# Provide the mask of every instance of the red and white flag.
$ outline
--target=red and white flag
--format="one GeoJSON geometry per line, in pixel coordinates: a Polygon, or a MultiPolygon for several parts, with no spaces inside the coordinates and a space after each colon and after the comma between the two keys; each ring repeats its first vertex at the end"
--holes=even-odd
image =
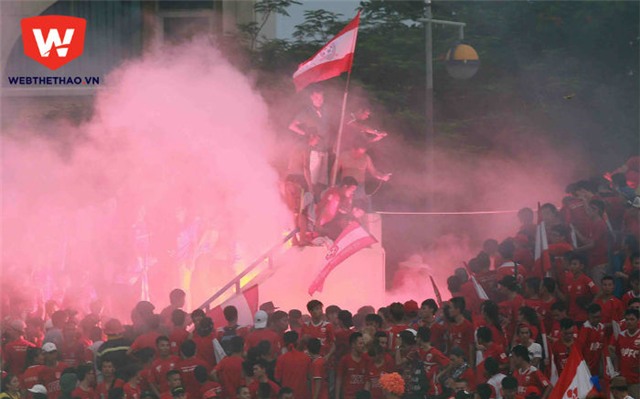
{"type": "Polygon", "coordinates": [[[559,378],[548,399],[580,399],[585,398],[595,392],[594,386],[591,380],[591,375],[588,367],[579,350],[572,350],[567,361],[566,365],[559,378]]]}
{"type": "Polygon", "coordinates": [[[354,19],[312,57],[299,65],[298,69],[293,75],[294,83],[296,87],[296,91],[300,91],[310,84],[332,78],[350,70],[352,65],[360,18],[360,11],[354,19]]]}
{"type": "Polygon", "coordinates": [[[378,241],[358,223],[352,221],[342,232],[330,248],[325,258],[324,266],[310,285],[308,291],[309,295],[322,291],[325,280],[332,270],[349,257],[363,248],[368,247],[378,241]]]}
{"type": "Polygon", "coordinates": [[[258,311],[258,304],[259,300],[258,291],[258,285],[253,286],[244,290],[240,295],[236,294],[221,304],[213,308],[208,314],[212,319],[216,328],[228,325],[224,317],[223,310],[226,306],[235,306],[238,311],[238,325],[245,326],[253,325],[254,314],[258,311]]]}
{"type": "Polygon", "coordinates": [[[482,301],[489,300],[489,298],[484,289],[478,282],[476,278],[474,273],[471,270],[467,263],[468,262],[463,262],[464,265],[468,275],[471,281],[478,296],[482,301]]]}

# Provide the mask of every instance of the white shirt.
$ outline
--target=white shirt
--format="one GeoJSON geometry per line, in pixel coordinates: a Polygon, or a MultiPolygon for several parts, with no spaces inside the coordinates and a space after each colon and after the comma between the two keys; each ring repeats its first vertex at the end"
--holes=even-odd
{"type": "Polygon", "coordinates": [[[501,384],[502,380],[506,377],[506,375],[501,373],[498,373],[490,378],[487,382],[490,385],[494,388],[496,396],[496,399],[502,399],[501,384]]]}

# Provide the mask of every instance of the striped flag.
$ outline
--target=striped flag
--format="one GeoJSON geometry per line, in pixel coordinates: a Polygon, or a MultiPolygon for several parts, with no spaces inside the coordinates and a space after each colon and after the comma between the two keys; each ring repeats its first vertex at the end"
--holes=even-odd
{"type": "Polygon", "coordinates": [[[479,298],[484,301],[485,300],[489,300],[489,298],[485,291],[483,287],[478,283],[474,273],[472,272],[467,263],[468,262],[463,262],[463,263],[476,292],[479,298]]]}
{"type": "Polygon", "coordinates": [[[310,296],[317,292],[321,292],[323,288],[325,280],[332,270],[345,260],[355,253],[366,247],[368,247],[377,242],[375,238],[362,227],[359,223],[352,221],[342,232],[329,249],[325,259],[323,268],[318,274],[309,287],[308,292],[310,296]]]}
{"type": "Polygon", "coordinates": [[[360,11],[354,19],[312,57],[299,65],[298,69],[293,75],[294,83],[296,87],[296,91],[300,91],[310,84],[326,80],[338,76],[344,72],[351,70],[360,19],[360,11]]]}

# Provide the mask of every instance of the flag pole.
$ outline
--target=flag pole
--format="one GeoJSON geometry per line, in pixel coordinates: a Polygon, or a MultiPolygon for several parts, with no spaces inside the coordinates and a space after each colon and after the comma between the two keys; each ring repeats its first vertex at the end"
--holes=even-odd
{"type": "MultiPolygon", "coordinates": [[[[337,141],[336,139],[335,155],[335,159],[333,163],[331,173],[330,186],[335,186],[338,172],[338,162],[340,154],[342,137],[344,126],[344,122],[346,111],[346,107],[351,74],[352,72],[353,61],[355,54],[355,47],[357,39],[357,29],[356,33],[353,37],[351,49],[352,58],[349,67],[342,103],[340,120],[337,141]]],[[[357,15],[359,25],[360,10],[357,15]]]]}

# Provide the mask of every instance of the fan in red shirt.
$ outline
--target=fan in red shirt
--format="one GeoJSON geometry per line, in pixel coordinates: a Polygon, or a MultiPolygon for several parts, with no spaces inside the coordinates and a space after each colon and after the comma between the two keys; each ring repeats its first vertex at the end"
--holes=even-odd
{"type": "Polygon", "coordinates": [[[548,235],[548,251],[552,264],[552,268],[557,272],[563,270],[564,258],[566,254],[574,250],[573,246],[570,242],[570,230],[564,225],[560,224],[547,229],[548,235]]]}
{"type": "Polygon", "coordinates": [[[444,312],[445,316],[448,321],[448,326],[449,348],[458,347],[462,349],[465,353],[465,358],[470,358],[474,353],[473,344],[474,346],[474,329],[472,323],[464,317],[465,303],[465,299],[461,297],[455,297],[450,300],[448,305],[446,304],[444,308],[444,312]]]}
{"type": "Polygon", "coordinates": [[[508,369],[508,359],[503,346],[493,342],[493,335],[492,330],[487,327],[479,327],[476,332],[477,342],[478,340],[477,350],[481,351],[483,360],[476,365],[476,369],[477,383],[484,383],[487,381],[485,373],[485,369],[484,360],[491,357],[498,361],[502,369],[508,369]]]}
{"type": "MultiPolygon", "coordinates": [[[[640,271],[636,270],[631,272],[629,276],[629,282],[631,289],[622,296],[622,301],[626,308],[628,307],[631,300],[635,298],[640,298],[640,271]]],[[[639,255],[636,259],[640,259],[639,255]]]]}
{"type": "Polygon", "coordinates": [[[367,371],[369,367],[369,359],[364,353],[365,346],[362,334],[357,332],[351,334],[349,340],[351,351],[348,355],[344,356],[340,361],[336,372],[335,399],[355,399],[357,392],[364,389],[367,381],[367,371]]]}
{"type": "Polygon", "coordinates": [[[546,399],[551,392],[552,387],[549,381],[542,372],[530,364],[529,350],[520,344],[512,348],[513,362],[515,369],[513,376],[518,382],[518,394],[525,395],[529,387],[536,387],[542,394],[541,398],[546,399]]]}
{"type": "Polygon", "coordinates": [[[3,348],[3,365],[5,370],[10,374],[17,375],[21,375],[25,369],[27,349],[35,347],[36,345],[24,339],[24,332],[26,325],[22,320],[16,319],[10,322],[6,332],[8,336],[7,342],[3,348]]]}
{"type": "Polygon", "coordinates": [[[584,268],[586,264],[585,258],[581,254],[573,253],[569,259],[569,267],[570,273],[566,273],[563,277],[564,289],[564,293],[568,298],[568,311],[574,321],[579,325],[587,320],[587,315],[586,306],[592,302],[593,298],[598,292],[598,288],[590,278],[584,274],[584,268]]]}
{"type": "Polygon", "coordinates": [[[311,386],[311,399],[329,399],[329,386],[327,368],[325,359],[320,354],[321,348],[322,346],[320,340],[316,338],[310,338],[307,344],[308,351],[311,357],[310,370],[309,376],[311,381],[310,388],[311,386]]]}
{"type": "Polygon", "coordinates": [[[207,362],[196,355],[196,343],[192,340],[187,340],[182,344],[181,349],[182,360],[177,363],[176,368],[181,374],[183,386],[189,397],[196,397],[198,394],[200,389],[200,385],[195,378],[193,371],[198,366],[202,366],[211,371],[211,368],[207,362]]]}
{"type": "Polygon", "coordinates": [[[556,293],[557,285],[555,279],[548,277],[544,277],[542,281],[540,288],[540,312],[544,315],[542,321],[547,332],[551,331],[553,322],[553,319],[551,309],[552,307],[558,300],[555,294],[556,293]]]}
{"type": "Polygon", "coordinates": [[[335,349],[331,364],[335,370],[335,366],[344,355],[348,354],[350,350],[349,341],[349,336],[356,330],[353,326],[353,320],[351,312],[347,310],[339,310],[337,319],[338,325],[335,329],[334,333],[335,339],[335,349]]]}
{"type": "Polygon", "coordinates": [[[180,309],[175,309],[171,315],[171,319],[173,327],[169,336],[170,343],[171,349],[171,353],[175,355],[179,355],[180,351],[180,347],[184,341],[186,341],[191,335],[189,331],[187,331],[185,327],[187,313],[180,309]]]}
{"type": "Polygon", "coordinates": [[[239,388],[245,384],[245,379],[243,375],[243,370],[242,365],[244,360],[242,356],[243,355],[244,339],[239,336],[231,337],[229,347],[231,354],[222,359],[216,366],[213,372],[214,378],[222,384],[223,392],[223,396],[227,399],[234,399],[239,388]]]}
{"type": "Polygon", "coordinates": [[[499,306],[491,300],[487,300],[482,303],[481,310],[482,319],[477,320],[475,324],[476,328],[485,327],[491,329],[493,341],[504,348],[506,348],[508,343],[506,335],[501,324],[499,306]]]}
{"type": "Polygon", "coordinates": [[[577,348],[581,348],[583,357],[589,368],[592,375],[600,375],[601,367],[603,363],[603,352],[606,341],[604,327],[600,322],[601,318],[601,307],[597,304],[591,304],[588,308],[588,321],[584,323],[578,334],[578,337],[575,344],[577,348]]]}
{"type": "Polygon", "coordinates": [[[166,336],[159,336],[156,340],[156,352],[159,356],[151,363],[150,382],[152,390],[159,396],[164,393],[171,391],[166,377],[168,371],[177,369],[180,358],[171,354],[170,339],[166,336]]]}
{"type": "Polygon", "coordinates": [[[456,391],[456,383],[460,381],[465,381],[469,390],[474,392],[476,385],[475,378],[475,374],[473,369],[466,360],[466,354],[460,347],[455,347],[450,350],[449,356],[450,364],[443,376],[445,383],[445,385],[448,389],[456,391]]]}
{"type": "Polygon", "coordinates": [[[419,312],[420,319],[415,323],[411,327],[417,331],[421,327],[425,327],[429,328],[431,334],[430,339],[431,344],[436,348],[442,351],[445,350],[446,342],[446,329],[444,324],[438,322],[435,316],[438,310],[438,307],[434,299],[427,299],[422,302],[419,312]]]}
{"type": "Polygon", "coordinates": [[[576,336],[575,325],[571,319],[565,318],[560,321],[560,329],[561,331],[559,339],[551,345],[551,351],[553,355],[557,371],[559,375],[565,367],[571,350],[574,346],[576,336]]]}
{"type": "Polygon", "coordinates": [[[394,302],[388,306],[389,318],[388,322],[390,327],[386,331],[388,335],[387,345],[389,349],[395,348],[398,344],[399,340],[399,333],[409,328],[409,326],[404,322],[404,318],[405,314],[404,305],[399,302],[394,302]]]}
{"type": "Polygon", "coordinates": [[[616,368],[627,381],[629,385],[629,392],[637,398],[640,393],[640,330],[638,327],[638,321],[640,317],[640,312],[636,309],[629,309],[624,313],[627,329],[621,332],[616,339],[613,340],[613,345],[617,367],[616,368]]]}
{"type": "Polygon", "coordinates": [[[252,399],[264,399],[265,395],[260,395],[258,390],[265,389],[260,386],[268,386],[270,391],[268,398],[272,399],[276,399],[278,395],[280,388],[276,383],[268,378],[266,370],[267,366],[265,360],[258,360],[253,366],[253,380],[248,386],[251,393],[252,399]]]}
{"type": "Polygon", "coordinates": [[[271,329],[267,328],[268,318],[267,312],[260,310],[256,312],[254,319],[254,329],[250,332],[249,332],[245,338],[245,351],[247,351],[251,348],[255,347],[262,341],[268,341],[271,346],[271,354],[274,358],[281,353],[282,345],[282,340],[281,336],[271,329]]]}
{"type": "Polygon", "coordinates": [[[165,377],[167,381],[169,387],[169,391],[164,392],[160,395],[159,399],[172,399],[173,397],[172,392],[173,388],[182,387],[181,373],[177,370],[171,370],[166,373],[165,377]]]}
{"type": "Polygon", "coordinates": [[[48,342],[43,345],[42,350],[44,354],[44,363],[46,367],[39,375],[40,380],[47,390],[49,398],[54,399],[60,395],[60,380],[63,370],[67,368],[66,364],[58,361],[58,352],[55,344],[48,342]]]}
{"type": "Polygon", "coordinates": [[[94,388],[96,381],[96,374],[92,364],[91,363],[87,364],[82,364],[76,368],[76,373],[78,380],[78,386],[72,391],[71,395],[73,398],[88,399],[96,399],[96,394],[94,388]]]}
{"type": "Polygon", "coordinates": [[[609,276],[604,276],[601,281],[601,291],[594,301],[596,303],[600,305],[602,310],[601,315],[601,321],[605,328],[606,336],[609,337],[613,334],[612,322],[619,322],[623,319],[624,311],[624,306],[621,300],[617,298],[613,295],[615,287],[613,277],[609,276]]]}
{"type": "Polygon", "coordinates": [[[516,248],[513,238],[508,238],[498,245],[498,251],[503,262],[496,269],[498,279],[502,279],[507,276],[515,277],[520,284],[526,276],[526,271],[523,266],[514,262],[514,257],[516,248]]]}
{"type": "Polygon", "coordinates": [[[80,333],[77,328],[77,323],[74,321],[68,321],[63,328],[63,339],[62,344],[58,348],[60,355],[60,360],[69,367],[75,367],[87,361],[94,360],[92,359],[85,359],[85,353],[86,347],[85,343],[80,340],[80,333]]]}
{"type": "Polygon", "coordinates": [[[383,399],[385,396],[379,380],[381,375],[395,371],[385,359],[386,351],[384,348],[379,345],[373,345],[368,351],[368,355],[371,360],[367,372],[367,382],[364,388],[371,393],[371,399],[383,399]]]}
{"type": "Polygon", "coordinates": [[[448,366],[450,362],[449,358],[436,348],[431,345],[431,332],[427,327],[422,327],[417,330],[418,353],[419,358],[423,363],[423,367],[427,380],[430,384],[427,395],[434,396],[442,394],[443,390],[437,378],[438,373],[448,366]]]}
{"type": "Polygon", "coordinates": [[[311,359],[307,354],[296,349],[298,341],[298,333],[294,331],[289,331],[284,334],[284,342],[288,352],[277,358],[275,369],[275,379],[279,382],[281,386],[285,386],[291,388],[294,393],[294,397],[298,399],[310,399],[310,394],[307,382],[310,367],[311,359]]]}
{"type": "Polygon", "coordinates": [[[103,360],[101,365],[101,369],[103,380],[102,382],[98,383],[95,391],[97,399],[108,399],[108,394],[110,389],[115,388],[122,388],[125,382],[122,380],[116,377],[115,373],[116,371],[114,364],[111,360],[103,360]]]}
{"type": "Polygon", "coordinates": [[[27,367],[21,377],[21,387],[25,389],[29,389],[37,384],[41,384],[40,375],[46,368],[44,365],[44,355],[41,348],[28,347],[27,352],[26,361],[27,367]]]}
{"type": "Polygon", "coordinates": [[[524,299],[518,292],[518,287],[516,278],[512,276],[504,276],[498,283],[498,288],[500,293],[507,298],[507,299],[499,303],[500,312],[507,321],[505,331],[507,338],[514,337],[515,332],[518,321],[518,312],[521,307],[524,306],[524,299]]]}
{"type": "MultiPolygon", "coordinates": [[[[196,356],[208,364],[207,368],[212,369],[215,365],[216,360],[215,355],[213,341],[216,337],[216,334],[214,330],[214,325],[212,319],[207,316],[200,321],[192,338],[193,341],[196,345],[196,356]]],[[[189,389],[185,387],[187,391],[189,395],[189,389]]]]}
{"type": "Polygon", "coordinates": [[[202,366],[198,366],[194,369],[193,373],[196,380],[200,385],[199,393],[197,394],[196,398],[207,399],[219,398],[223,396],[223,390],[221,385],[217,382],[211,381],[208,377],[208,373],[206,368],[202,366]]]}
{"type": "Polygon", "coordinates": [[[160,330],[161,319],[159,315],[155,315],[150,316],[148,321],[150,330],[140,335],[134,340],[129,349],[127,353],[130,354],[138,351],[144,348],[151,348],[157,355],[156,348],[156,342],[157,338],[163,335],[160,330]]]}
{"type": "Polygon", "coordinates": [[[127,381],[123,386],[124,395],[124,399],[141,399],[141,391],[142,393],[141,384],[141,369],[138,365],[134,364],[128,364],[123,371],[123,375],[127,381]]]}
{"type": "Polygon", "coordinates": [[[311,317],[311,320],[303,324],[301,330],[301,335],[303,340],[307,340],[309,338],[318,338],[322,344],[322,354],[325,356],[333,354],[335,350],[335,338],[333,325],[327,321],[323,320],[323,303],[317,300],[312,300],[307,303],[307,309],[311,317]]]}
{"type": "Polygon", "coordinates": [[[185,306],[186,298],[186,293],[182,289],[176,288],[171,291],[169,295],[170,304],[160,312],[160,322],[168,328],[176,325],[173,322],[173,315],[176,310],[181,310],[185,306]]]}

